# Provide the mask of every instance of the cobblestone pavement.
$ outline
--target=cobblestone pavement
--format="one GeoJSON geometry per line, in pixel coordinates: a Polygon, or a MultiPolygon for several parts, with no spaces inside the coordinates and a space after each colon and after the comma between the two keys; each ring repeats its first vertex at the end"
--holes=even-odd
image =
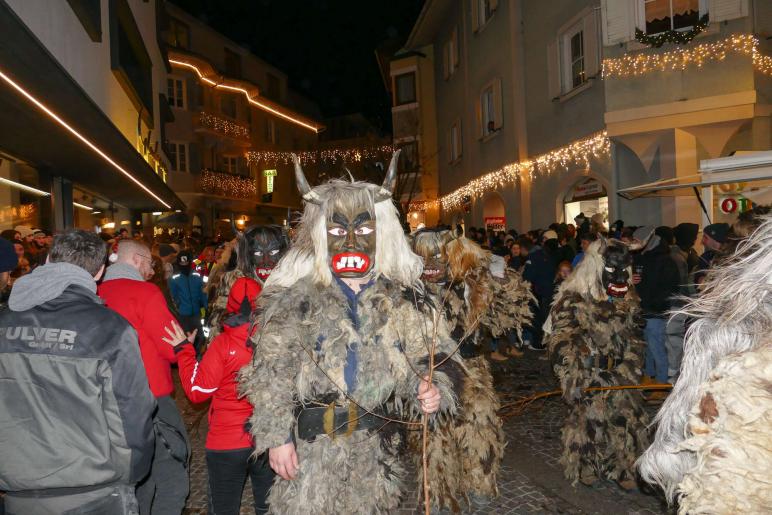
{"type": "MultiPolygon", "coordinates": [[[[559,436],[566,409],[557,396],[533,404],[523,415],[505,419],[504,426],[508,441],[499,481],[500,497],[488,501],[476,500],[465,510],[465,514],[531,514],[535,513],[562,514],[663,514],[667,513],[659,497],[638,492],[628,493],[609,482],[603,482],[591,488],[581,485],[573,486],[563,478],[562,469],[557,461],[561,453],[559,436]]],[[[545,353],[527,352],[524,358],[493,365],[494,377],[503,402],[536,392],[555,389],[556,385],[547,360],[539,359],[545,353]]],[[[185,400],[180,389],[177,399],[187,423],[193,446],[191,473],[191,492],[185,514],[206,514],[207,476],[203,452],[206,433],[206,406],[193,406],[185,400]]],[[[410,515],[423,513],[416,489],[407,493],[398,515],[410,515]]],[[[250,488],[246,487],[242,504],[241,514],[253,514],[250,488]]]]}

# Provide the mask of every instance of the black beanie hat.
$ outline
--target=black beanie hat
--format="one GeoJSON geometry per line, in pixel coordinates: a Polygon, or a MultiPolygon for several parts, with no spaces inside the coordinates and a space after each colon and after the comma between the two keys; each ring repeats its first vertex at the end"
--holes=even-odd
{"type": "Polygon", "coordinates": [[[693,246],[696,241],[699,229],[698,224],[690,223],[680,223],[673,230],[676,243],[680,248],[687,249],[693,246]]]}

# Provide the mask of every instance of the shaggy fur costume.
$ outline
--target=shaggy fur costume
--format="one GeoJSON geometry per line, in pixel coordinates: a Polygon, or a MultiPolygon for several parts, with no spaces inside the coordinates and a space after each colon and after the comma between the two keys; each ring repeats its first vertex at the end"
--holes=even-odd
{"type": "Polygon", "coordinates": [[[769,419],[772,384],[769,361],[770,335],[772,331],[772,218],[768,214],[759,228],[745,241],[738,245],[736,254],[708,274],[702,294],[678,311],[693,320],[687,331],[684,343],[684,357],[679,379],[654,421],[658,423],[655,441],[640,459],[638,465],[643,478],[662,487],[671,503],[680,494],[687,496],[684,502],[690,512],[705,514],[703,501],[713,502],[717,513],[760,513],[770,511],[769,497],[759,496],[762,491],[768,496],[770,491],[769,455],[772,443],[769,419]],[[757,460],[765,460],[766,473],[758,465],[757,460]]]}
{"type": "MultiPolygon", "coordinates": [[[[465,359],[467,371],[460,397],[460,414],[454,421],[442,425],[430,435],[427,450],[429,467],[430,493],[433,505],[459,512],[463,502],[469,502],[469,494],[491,497],[498,496],[497,480],[505,445],[501,419],[498,415],[500,401],[493,387],[493,381],[488,363],[484,355],[465,359]]],[[[523,324],[529,323],[532,314],[527,304],[531,298],[529,285],[515,272],[506,275],[504,281],[493,277],[488,269],[489,253],[468,239],[447,237],[450,231],[432,231],[414,235],[413,242],[416,252],[427,260],[439,250],[448,266],[451,283],[425,283],[433,296],[441,301],[454,338],[468,340],[466,347],[474,347],[481,332],[486,331],[495,336],[514,329],[520,336],[523,324]]],[[[414,432],[409,434],[409,442],[416,467],[421,470],[421,437],[414,432]]]]}
{"type": "Polygon", "coordinates": [[[700,402],[692,408],[687,426],[687,438],[680,447],[695,455],[696,466],[685,475],[678,488],[680,514],[709,514],[768,513],[772,508],[772,339],[767,332],[767,342],[756,350],[726,357],[714,369],[708,382],[700,387],[700,402]]]}
{"type": "MultiPolygon", "coordinates": [[[[295,410],[300,406],[317,406],[332,402],[345,407],[350,399],[367,411],[383,410],[401,420],[419,420],[421,411],[416,395],[422,375],[427,371],[429,349],[436,335],[438,361],[456,349],[446,326],[418,281],[421,271],[420,258],[411,252],[403,233],[392,201],[378,201],[384,189],[374,185],[334,180],[303,194],[307,202],[295,243],[270,276],[259,300],[261,331],[254,336],[255,350],[253,365],[244,368],[240,375],[242,390],[256,409],[250,421],[257,454],[286,443],[295,423],[295,410]],[[345,295],[332,276],[326,245],[327,221],[334,213],[361,209],[371,212],[376,223],[376,245],[372,284],[357,297],[355,324],[345,295]],[[348,349],[357,344],[356,386],[349,392],[344,375],[348,349]]],[[[300,466],[297,479],[287,482],[277,477],[268,499],[272,513],[301,514],[385,514],[397,508],[403,491],[404,471],[398,459],[404,425],[386,421],[381,431],[362,430],[346,436],[319,435],[311,442],[295,438],[300,466]]],[[[458,386],[464,372],[462,363],[454,357],[435,370],[433,382],[442,396],[439,413],[431,418],[435,421],[455,415],[458,386]]],[[[301,170],[300,183],[305,183],[301,170]]]]}
{"type": "Polygon", "coordinates": [[[640,326],[638,297],[631,290],[621,299],[609,300],[601,279],[604,263],[600,253],[602,241],[591,244],[576,272],[561,285],[551,311],[547,344],[554,362],[554,370],[560,382],[564,400],[572,408],[562,428],[563,453],[561,459],[566,478],[575,482],[580,480],[588,484],[603,478],[619,481],[633,480],[635,459],[648,444],[647,417],[640,392],[631,390],[582,393],[583,388],[591,387],[639,384],[644,343],[640,326]]]}

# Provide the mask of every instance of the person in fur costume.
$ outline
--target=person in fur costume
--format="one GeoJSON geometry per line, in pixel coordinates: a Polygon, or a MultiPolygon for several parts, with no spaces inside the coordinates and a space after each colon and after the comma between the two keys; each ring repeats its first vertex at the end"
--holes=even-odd
{"type": "Polygon", "coordinates": [[[772,506],[772,393],[772,259],[772,216],[766,215],[758,229],[737,247],[736,253],[707,274],[702,293],[678,312],[692,320],[685,337],[683,362],[679,379],[655,419],[657,430],[654,441],[639,460],[638,465],[642,478],[663,488],[669,502],[680,501],[679,513],[768,513],[772,506]]]}
{"type": "MultiPolygon", "coordinates": [[[[504,278],[493,276],[490,266],[491,254],[463,236],[458,237],[447,227],[418,230],[411,238],[414,251],[425,260],[423,278],[427,289],[442,306],[455,340],[459,341],[467,372],[459,398],[460,412],[456,420],[441,426],[430,435],[428,446],[429,482],[431,498],[434,505],[459,512],[463,501],[469,502],[469,495],[492,497],[499,495],[496,480],[505,447],[501,418],[497,414],[501,404],[495,391],[489,365],[480,348],[480,333],[486,332],[496,337],[511,329],[521,335],[522,325],[528,324],[532,315],[528,306],[532,296],[529,285],[515,271],[496,270],[504,278]]],[[[409,439],[411,453],[419,471],[421,460],[421,438],[417,432],[410,432],[409,439]]]]}
{"type": "Polygon", "coordinates": [[[210,333],[209,337],[211,342],[221,331],[222,321],[226,314],[227,302],[231,289],[238,280],[247,279],[256,282],[261,290],[270,274],[281,258],[286,253],[290,243],[286,233],[282,227],[274,225],[258,225],[250,227],[242,232],[236,229],[234,224],[234,230],[237,236],[236,251],[236,267],[224,274],[217,289],[216,297],[212,305],[209,320],[210,333]]]}
{"type": "Polygon", "coordinates": [[[599,240],[590,245],[582,261],[572,275],[562,283],[556,295],[545,331],[549,333],[547,343],[565,402],[571,407],[562,430],[563,453],[560,461],[567,479],[590,486],[599,479],[615,480],[623,489],[635,488],[634,461],[648,444],[648,416],[644,410],[642,394],[636,390],[585,392],[584,388],[639,384],[644,346],[638,298],[630,286],[630,267],[632,260],[627,248],[622,242],[599,240]]]}
{"type": "Polygon", "coordinates": [[[455,416],[458,385],[464,370],[460,361],[451,356],[456,346],[430,297],[425,295],[420,279],[422,264],[420,258],[411,251],[390,196],[396,179],[397,154],[394,154],[383,185],[335,180],[310,189],[295,157],[296,181],[306,203],[294,244],[271,275],[260,298],[259,332],[254,338],[255,360],[240,373],[242,390],[256,409],[250,421],[257,454],[269,449],[269,463],[279,475],[269,494],[270,511],[284,514],[385,514],[396,510],[404,489],[405,471],[400,461],[405,421],[431,415],[432,419],[455,416]],[[433,347],[437,365],[430,384],[427,380],[433,347]]]}

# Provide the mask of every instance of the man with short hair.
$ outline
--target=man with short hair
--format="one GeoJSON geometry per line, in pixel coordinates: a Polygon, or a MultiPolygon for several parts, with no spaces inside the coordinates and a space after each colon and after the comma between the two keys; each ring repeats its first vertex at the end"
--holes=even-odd
{"type": "Polygon", "coordinates": [[[150,467],[154,446],[152,415],[156,405],[141,361],[136,332],[124,319],[105,307],[97,295],[96,280],[103,274],[106,249],[98,235],[77,230],[56,236],[50,252],[49,262],[16,281],[9,300],[9,308],[0,312],[0,418],[2,449],[0,463],[0,490],[6,491],[5,510],[9,515],[83,513],[137,514],[135,484],[145,477],[150,467]]]}
{"type": "Polygon", "coordinates": [[[184,506],[189,487],[187,468],[189,445],[186,429],[175,402],[171,397],[174,387],[170,366],[177,361],[173,348],[165,337],[175,338],[174,344],[186,338],[167,307],[164,296],[157,286],[147,281],[153,271],[150,249],[141,242],[129,239],[121,239],[118,245],[116,262],[107,269],[104,280],[97,291],[107,305],[125,318],[135,329],[139,336],[139,345],[150,387],[158,402],[155,425],[158,436],[150,476],[136,489],[141,514],[180,514],[184,506]]]}

